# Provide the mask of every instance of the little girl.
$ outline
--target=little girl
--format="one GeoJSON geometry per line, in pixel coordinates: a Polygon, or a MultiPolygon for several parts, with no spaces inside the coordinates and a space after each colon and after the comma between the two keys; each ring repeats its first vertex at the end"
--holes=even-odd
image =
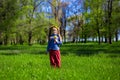
{"type": "Polygon", "coordinates": [[[60,52],[59,45],[63,44],[62,43],[62,38],[61,38],[59,29],[55,26],[52,26],[49,31],[48,41],[47,52],[49,52],[50,58],[50,63],[52,67],[56,67],[60,68],[61,64],[60,52]]]}

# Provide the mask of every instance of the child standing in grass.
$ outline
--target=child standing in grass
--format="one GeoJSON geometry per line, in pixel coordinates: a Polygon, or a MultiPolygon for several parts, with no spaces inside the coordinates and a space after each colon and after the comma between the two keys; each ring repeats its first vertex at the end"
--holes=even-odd
{"type": "Polygon", "coordinates": [[[59,27],[53,26],[49,29],[49,32],[48,41],[47,52],[49,52],[50,60],[50,64],[52,67],[56,67],[60,68],[61,67],[61,63],[60,50],[59,45],[63,44],[62,43],[62,39],[60,35],[60,32],[58,28],[59,27]]]}

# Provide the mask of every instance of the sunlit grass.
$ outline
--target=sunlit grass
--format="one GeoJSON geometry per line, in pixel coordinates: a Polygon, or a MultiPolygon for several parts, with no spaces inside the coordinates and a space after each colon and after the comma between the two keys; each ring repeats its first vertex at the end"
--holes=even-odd
{"type": "Polygon", "coordinates": [[[0,72],[0,80],[36,80],[34,79],[41,80],[41,79],[48,80],[68,80],[66,79],[73,80],[93,80],[119,80],[120,71],[120,63],[119,65],[120,60],[117,56],[117,58],[106,57],[105,55],[102,55],[102,57],[97,56],[85,57],[80,57],[75,55],[63,56],[62,57],[62,67],[59,69],[54,69],[50,67],[49,63],[49,59],[48,55],[42,55],[26,54],[23,54],[19,55],[14,55],[10,56],[2,55],[0,57],[0,67],[1,65],[0,72]]]}
{"type": "Polygon", "coordinates": [[[76,45],[72,44],[66,44],[61,47],[61,51],[62,55],[61,54],[62,62],[62,67],[59,69],[55,69],[50,67],[49,62],[49,54],[46,55],[45,53],[46,49],[46,45],[40,45],[26,46],[28,45],[20,46],[21,45],[13,46],[0,46],[0,80],[119,80],[120,78],[120,57],[119,50],[120,50],[117,45],[114,43],[113,45],[109,45],[103,44],[104,45],[90,44],[80,44],[80,43],[76,45]],[[109,50],[113,49],[112,50],[114,51],[107,51],[109,50]],[[111,48],[114,46],[114,49],[111,48]]]}

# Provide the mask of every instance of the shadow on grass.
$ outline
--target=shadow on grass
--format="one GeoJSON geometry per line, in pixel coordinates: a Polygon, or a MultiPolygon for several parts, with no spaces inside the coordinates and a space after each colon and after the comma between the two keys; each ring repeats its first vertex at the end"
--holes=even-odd
{"type": "Polygon", "coordinates": [[[8,56],[19,55],[19,53],[0,53],[0,55],[4,55],[8,56]]]}
{"type": "MultiPolygon", "coordinates": [[[[101,53],[108,54],[106,53],[119,54],[120,52],[120,45],[114,44],[110,45],[106,44],[97,45],[99,44],[73,44],[69,45],[65,44],[61,46],[61,55],[65,55],[74,54],[78,56],[90,56],[95,55],[101,53]]],[[[7,51],[5,50],[9,50],[8,52],[4,53],[0,52],[1,55],[15,55],[27,53],[28,54],[33,54],[37,55],[42,54],[46,54],[46,48],[45,44],[44,46],[38,46],[40,45],[34,46],[30,46],[25,45],[21,46],[0,46],[0,50],[7,51]]],[[[111,56],[109,57],[117,57],[113,55],[111,56]]]]}
{"type": "Polygon", "coordinates": [[[116,58],[120,58],[120,54],[110,54],[105,57],[116,58]]]}
{"type": "Polygon", "coordinates": [[[78,56],[84,56],[82,55],[87,56],[91,56],[99,53],[96,51],[61,51],[62,56],[63,55],[74,54],[76,54],[78,56]]]}
{"type": "MultiPolygon", "coordinates": [[[[87,45],[66,45],[62,46],[61,53],[62,55],[66,55],[71,53],[75,54],[79,56],[84,56],[82,55],[86,56],[90,56],[102,53],[107,54],[108,53],[112,54],[110,53],[115,54],[119,54],[120,56],[120,44],[119,46],[115,46],[114,44],[112,45],[105,44],[103,45],[93,44],[89,45],[91,44],[87,45]],[[112,47],[114,46],[114,48],[112,47]]],[[[116,55],[112,55],[114,56],[110,56],[113,57],[118,57],[116,55]]]]}

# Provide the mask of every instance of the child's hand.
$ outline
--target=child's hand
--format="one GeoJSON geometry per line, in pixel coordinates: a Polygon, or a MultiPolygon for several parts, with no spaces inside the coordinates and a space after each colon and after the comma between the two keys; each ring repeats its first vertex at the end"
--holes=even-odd
{"type": "Polygon", "coordinates": [[[54,36],[54,43],[58,42],[57,41],[57,36],[54,36]]]}
{"type": "Polygon", "coordinates": [[[56,39],[54,39],[54,43],[57,43],[59,41],[56,39]]]}
{"type": "Polygon", "coordinates": [[[57,36],[54,36],[54,39],[57,39],[57,36]]]}

